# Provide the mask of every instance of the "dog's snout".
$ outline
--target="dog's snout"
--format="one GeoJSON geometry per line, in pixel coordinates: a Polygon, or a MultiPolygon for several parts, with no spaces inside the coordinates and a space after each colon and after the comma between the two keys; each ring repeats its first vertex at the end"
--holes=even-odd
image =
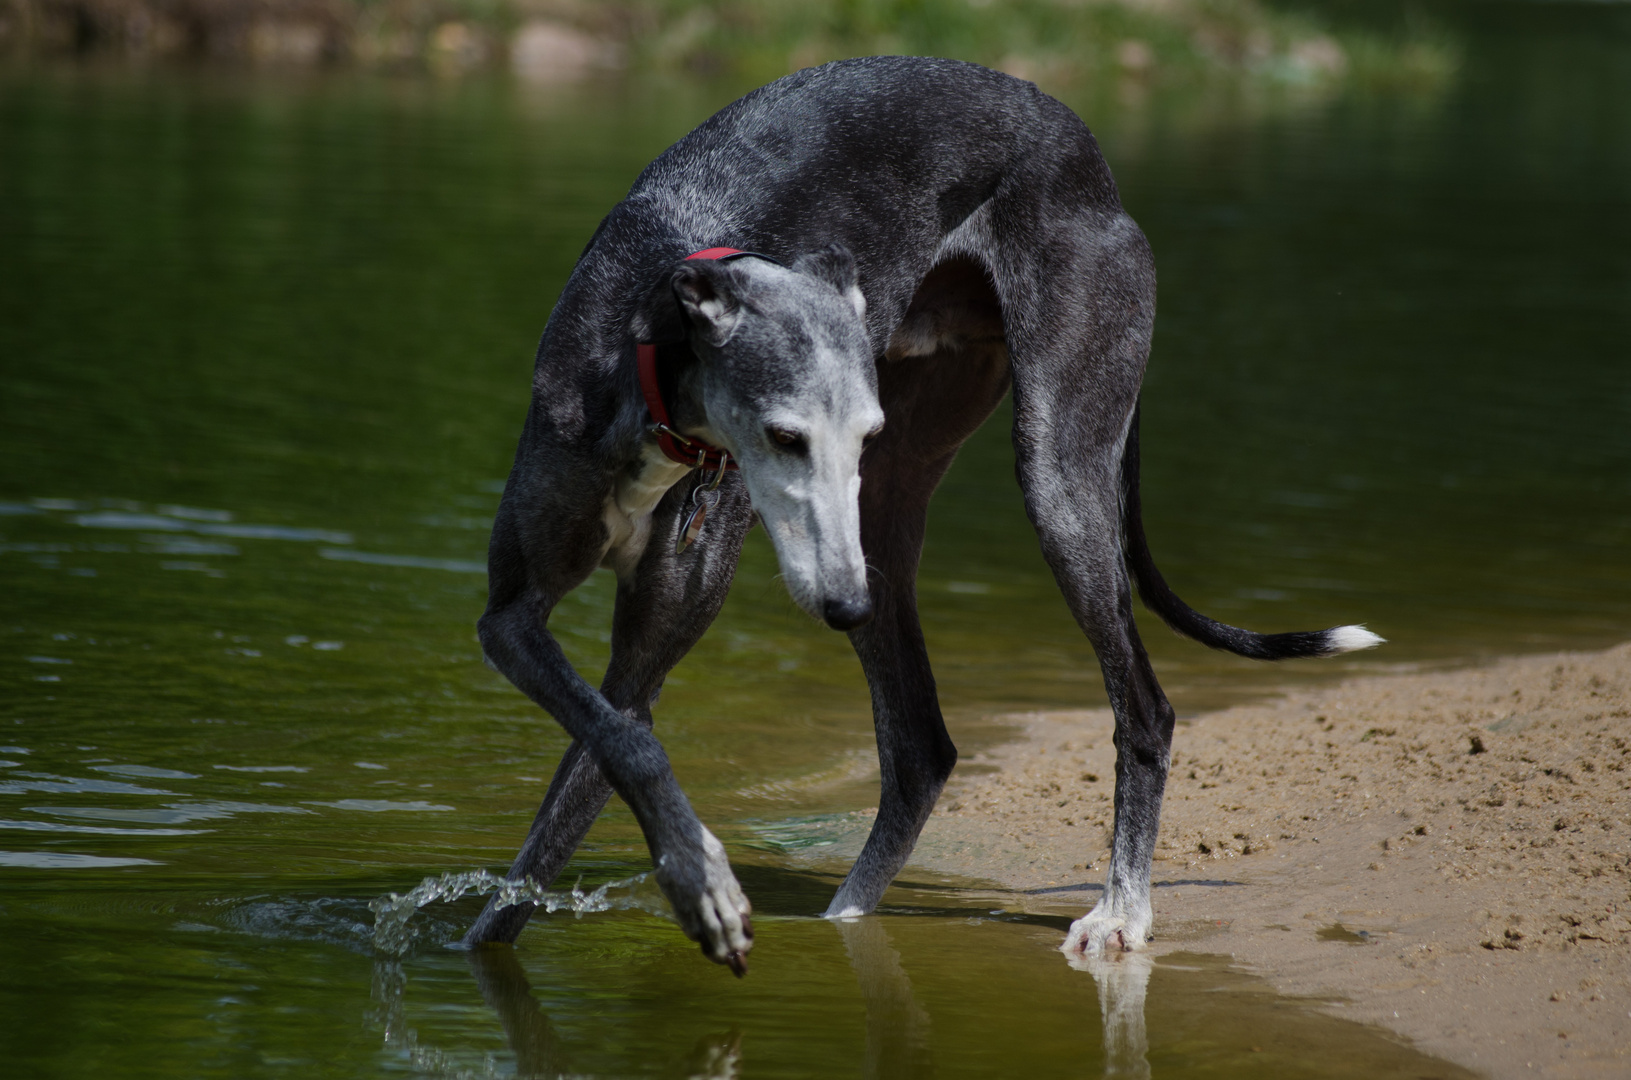
{"type": "Polygon", "coordinates": [[[826,623],[833,629],[844,631],[852,630],[868,622],[872,616],[872,605],[869,597],[863,597],[858,600],[845,600],[829,599],[825,601],[823,608],[823,616],[826,623]]]}

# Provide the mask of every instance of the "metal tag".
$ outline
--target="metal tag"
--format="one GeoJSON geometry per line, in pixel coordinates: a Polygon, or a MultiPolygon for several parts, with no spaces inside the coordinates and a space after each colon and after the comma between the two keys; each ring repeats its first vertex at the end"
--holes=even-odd
{"type": "Polygon", "coordinates": [[[709,509],[719,500],[718,490],[727,470],[730,460],[729,454],[721,453],[718,469],[711,483],[704,485],[700,483],[693,489],[691,497],[694,508],[686,520],[676,544],[676,554],[683,553],[698,537],[705,523],[709,509]]]}
{"type": "Polygon", "coordinates": [[[686,520],[679,536],[676,547],[676,554],[683,553],[698,537],[703,527],[707,517],[708,507],[705,501],[698,500],[693,510],[686,520]]]}

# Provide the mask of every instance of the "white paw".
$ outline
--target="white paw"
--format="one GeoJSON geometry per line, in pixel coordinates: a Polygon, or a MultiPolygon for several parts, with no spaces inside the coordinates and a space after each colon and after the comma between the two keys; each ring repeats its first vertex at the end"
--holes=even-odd
{"type": "Polygon", "coordinates": [[[1111,952],[1129,952],[1141,949],[1147,944],[1150,918],[1129,917],[1102,913],[1098,907],[1074,922],[1061,949],[1067,956],[1100,955],[1111,952]]]}
{"type": "Polygon", "coordinates": [[[704,828],[700,858],[693,861],[665,853],[659,860],[655,875],[687,937],[698,942],[706,956],[715,962],[729,966],[739,978],[747,972],[746,955],[752,948],[751,906],[731,871],[723,846],[711,832],[704,828]]]}

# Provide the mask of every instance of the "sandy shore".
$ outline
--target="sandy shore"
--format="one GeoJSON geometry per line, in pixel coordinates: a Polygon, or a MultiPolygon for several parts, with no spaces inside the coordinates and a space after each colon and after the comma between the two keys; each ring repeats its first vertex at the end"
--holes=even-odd
{"type": "MultiPolygon", "coordinates": [[[[1155,952],[1178,949],[1226,953],[1285,992],[1327,999],[1340,1016],[1387,1026],[1422,1049],[1492,1076],[1624,1077],[1631,1074],[1631,654],[1630,643],[1600,653],[1533,656],[1466,671],[1373,678],[1200,717],[1179,725],[1155,868],[1155,952]]],[[[1109,712],[1024,714],[1024,738],[964,761],[925,834],[914,865],[998,882],[1021,891],[1102,882],[1114,778],[1109,712]]],[[[1056,910],[1073,895],[1036,893],[1037,910],[1056,910]]],[[[1079,911],[1095,898],[1083,890],[1079,911]]]]}

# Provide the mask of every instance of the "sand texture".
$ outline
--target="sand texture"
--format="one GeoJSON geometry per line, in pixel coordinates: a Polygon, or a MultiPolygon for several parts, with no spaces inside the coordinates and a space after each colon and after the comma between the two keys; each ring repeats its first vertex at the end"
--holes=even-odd
{"type": "MultiPolygon", "coordinates": [[[[1388,1026],[1424,1050],[1494,1076],[1631,1077],[1631,643],[1601,653],[1533,656],[1463,671],[1368,678],[1197,718],[1178,727],[1155,867],[1155,950],[1223,951],[1287,992],[1322,998],[1341,1016],[1388,1026]]],[[[1025,737],[967,760],[943,798],[913,862],[921,868],[989,879],[1034,893],[1037,910],[1091,907],[1107,854],[1115,765],[1108,711],[1017,716],[1025,737]]]]}

